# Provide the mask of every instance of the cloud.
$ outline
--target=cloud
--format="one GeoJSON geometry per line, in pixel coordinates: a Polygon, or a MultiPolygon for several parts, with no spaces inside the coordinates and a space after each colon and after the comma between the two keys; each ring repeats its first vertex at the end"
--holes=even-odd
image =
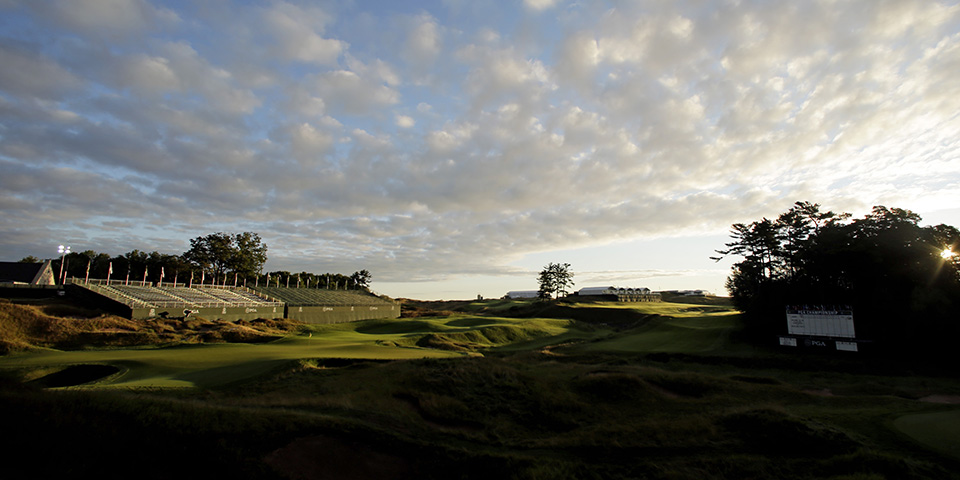
{"type": "Polygon", "coordinates": [[[558,3],[558,0],[524,0],[524,4],[526,8],[536,11],[540,11],[552,8],[558,3]]]}
{"type": "Polygon", "coordinates": [[[19,46],[9,44],[5,41],[0,40],[0,64],[5,65],[0,71],[0,90],[14,96],[26,96],[42,98],[56,98],[70,90],[77,88],[80,82],[73,74],[56,63],[38,52],[19,46]]]}
{"type": "Polygon", "coordinates": [[[275,41],[275,53],[288,60],[325,65],[336,65],[339,57],[348,47],[347,43],[337,39],[322,37],[325,26],[333,20],[324,10],[314,7],[302,7],[285,2],[279,2],[263,12],[263,25],[275,41]]]}
{"type": "MultiPolygon", "coordinates": [[[[119,249],[152,249],[121,230],[123,225],[156,236],[156,245],[175,245],[212,229],[260,231],[271,247],[271,263],[294,270],[371,269],[378,280],[427,280],[457,275],[514,275],[524,255],[676,235],[724,234],[730,224],[777,213],[806,198],[843,211],[876,204],[941,206],[957,200],[960,106],[958,6],[945,2],[776,3],[747,1],[702,4],[577,2],[563,8],[552,1],[490,9],[471,3],[375,11],[360,3],[314,5],[300,2],[182,4],[132,2],[105,3],[37,2],[9,7],[6,33],[0,44],[0,169],[1,246],[6,251],[30,255],[30,237],[72,237],[119,249]],[[83,5],[89,11],[66,16],[83,5]]],[[[614,272],[578,266],[598,280],[659,272],[627,260],[614,272]]],[[[672,276],[694,271],[664,268],[672,276]]]]}
{"type": "Polygon", "coordinates": [[[322,99],[329,110],[338,114],[361,115],[372,113],[384,107],[390,106],[398,103],[400,99],[400,93],[389,86],[384,84],[377,78],[364,77],[352,71],[346,70],[337,70],[313,76],[309,81],[311,89],[322,99]]]}
{"type": "Polygon", "coordinates": [[[154,7],[144,0],[73,0],[69,1],[41,2],[30,2],[30,6],[55,23],[83,35],[104,39],[124,38],[139,35],[146,31],[178,23],[180,19],[178,15],[170,9],[154,7]]]}
{"type": "Polygon", "coordinates": [[[410,27],[405,39],[402,54],[403,58],[415,68],[422,71],[430,67],[436,61],[442,50],[442,39],[441,28],[434,17],[425,12],[411,19],[410,27]]]}

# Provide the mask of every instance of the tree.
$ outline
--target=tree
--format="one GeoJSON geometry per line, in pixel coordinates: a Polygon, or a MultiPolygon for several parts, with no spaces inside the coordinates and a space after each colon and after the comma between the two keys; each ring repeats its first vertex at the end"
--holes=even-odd
{"type": "Polygon", "coordinates": [[[358,289],[368,290],[370,281],[372,277],[369,271],[363,269],[353,273],[350,278],[352,284],[358,289]]]}
{"type": "Polygon", "coordinates": [[[737,308],[743,311],[749,332],[760,338],[785,333],[784,306],[801,304],[836,304],[853,306],[855,313],[858,336],[903,346],[911,345],[918,348],[933,339],[953,338],[960,332],[955,318],[960,314],[960,269],[956,257],[944,253],[960,243],[960,231],[950,226],[920,227],[920,216],[908,210],[878,206],[862,218],[849,221],[851,215],[821,212],[818,204],[798,202],[775,221],[765,219],[749,224],[734,224],[731,233],[733,239],[720,254],[742,256],[742,261],[735,263],[726,284],[737,308]]]}
{"type": "Polygon", "coordinates": [[[568,292],[568,288],[574,285],[572,279],[574,275],[570,269],[571,265],[567,263],[560,264],[551,262],[541,271],[538,278],[539,288],[538,293],[540,298],[546,299],[564,297],[568,292]]]}
{"type": "Polygon", "coordinates": [[[18,263],[39,263],[42,261],[36,257],[31,255],[21,259],[18,263]]]}
{"type": "Polygon", "coordinates": [[[237,234],[218,232],[191,239],[191,248],[182,255],[183,260],[204,271],[213,273],[217,278],[228,273],[235,273],[245,277],[251,277],[255,275],[261,270],[267,259],[267,245],[263,243],[258,234],[251,232],[245,232],[237,234]]]}

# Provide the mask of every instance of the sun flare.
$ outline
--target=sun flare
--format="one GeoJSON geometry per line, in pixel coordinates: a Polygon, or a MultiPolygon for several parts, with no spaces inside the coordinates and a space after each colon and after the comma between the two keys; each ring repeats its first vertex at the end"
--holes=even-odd
{"type": "Polygon", "coordinates": [[[944,259],[948,259],[954,256],[956,254],[949,248],[945,248],[945,249],[941,251],[940,256],[944,259]]]}

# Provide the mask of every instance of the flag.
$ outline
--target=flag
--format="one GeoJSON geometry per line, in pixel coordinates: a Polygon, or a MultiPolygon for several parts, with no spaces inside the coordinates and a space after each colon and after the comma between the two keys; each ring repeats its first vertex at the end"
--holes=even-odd
{"type": "Polygon", "coordinates": [[[202,286],[205,280],[205,271],[202,271],[201,278],[201,284],[202,286]]]}
{"type": "Polygon", "coordinates": [[[112,262],[113,261],[109,262],[108,267],[107,283],[109,286],[110,280],[110,278],[113,272],[112,266],[112,262]]]}
{"type": "Polygon", "coordinates": [[[85,282],[86,283],[88,283],[89,277],[90,267],[92,260],[93,259],[88,259],[88,264],[86,269],[85,282]]]}
{"type": "Polygon", "coordinates": [[[159,281],[159,286],[162,287],[162,282],[165,275],[165,270],[163,266],[161,268],[160,280],[159,281]]]}
{"type": "Polygon", "coordinates": [[[194,275],[194,273],[191,269],[189,282],[188,284],[188,288],[192,288],[192,282],[194,275]]]}
{"type": "Polygon", "coordinates": [[[236,287],[237,286],[238,274],[239,273],[235,272],[235,276],[234,287],[236,287]]]}

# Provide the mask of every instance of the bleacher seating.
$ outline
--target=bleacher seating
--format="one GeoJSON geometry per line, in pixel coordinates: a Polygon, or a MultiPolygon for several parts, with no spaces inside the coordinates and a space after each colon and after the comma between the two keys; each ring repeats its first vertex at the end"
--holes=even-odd
{"type": "Polygon", "coordinates": [[[261,287],[257,287],[253,290],[260,294],[277,300],[293,306],[322,305],[368,305],[372,306],[389,304],[393,303],[364,291],[352,290],[333,290],[309,288],[261,287]]]}
{"type": "Polygon", "coordinates": [[[147,284],[127,284],[116,281],[110,282],[100,280],[89,282],[72,279],[72,283],[124,304],[134,309],[166,309],[170,311],[187,310],[222,309],[226,315],[227,308],[240,307],[243,314],[257,314],[260,307],[273,307],[273,311],[260,309],[260,312],[278,313],[275,308],[317,306],[331,307],[350,306],[369,306],[372,312],[379,307],[390,306],[389,311],[394,312],[395,303],[365,291],[353,290],[331,290],[312,288],[263,287],[194,286],[188,287],[181,284],[173,286],[154,286],[147,284]]]}
{"type": "Polygon", "coordinates": [[[73,282],[100,294],[121,302],[129,306],[138,308],[147,307],[178,307],[189,308],[206,307],[281,306],[283,302],[267,299],[241,287],[201,287],[167,286],[135,285],[114,283],[104,284],[73,282]]]}

